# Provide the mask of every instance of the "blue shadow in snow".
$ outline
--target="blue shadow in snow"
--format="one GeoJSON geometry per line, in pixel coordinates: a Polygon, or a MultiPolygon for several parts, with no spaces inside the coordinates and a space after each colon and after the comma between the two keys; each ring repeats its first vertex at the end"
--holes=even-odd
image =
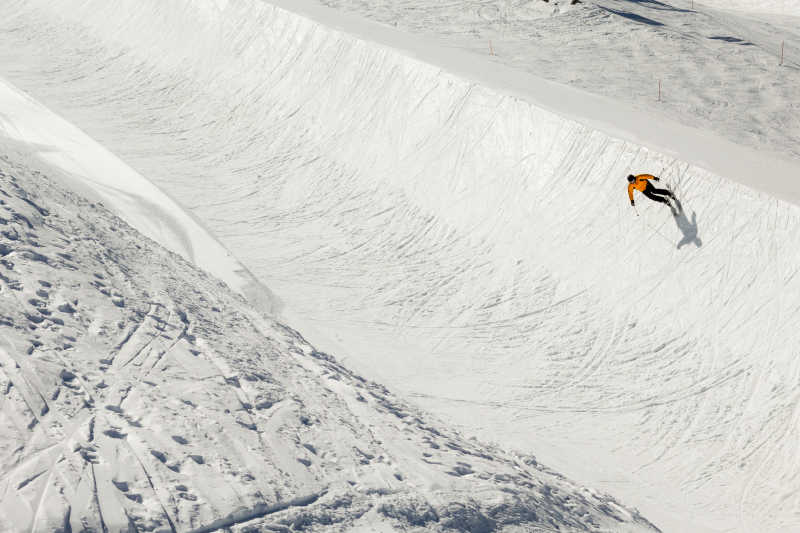
{"type": "Polygon", "coordinates": [[[718,40],[727,42],[737,44],[744,46],[753,46],[753,43],[737,38],[729,36],[712,36],[707,39],[714,40],[718,40]]]}
{"type": "Polygon", "coordinates": [[[619,16],[641,23],[654,26],[664,26],[664,24],[660,22],[632,13],[625,11],[620,11],[609,8],[597,6],[604,10],[619,16]]]}
{"type": "Polygon", "coordinates": [[[652,9],[660,10],[665,11],[670,11],[686,13],[694,13],[695,11],[690,9],[686,9],[678,8],[668,4],[666,4],[657,0],[627,0],[628,2],[643,6],[652,9]]]}
{"type": "Polygon", "coordinates": [[[683,237],[676,247],[679,249],[683,246],[689,244],[693,244],[697,247],[702,246],[702,242],[698,235],[698,228],[696,212],[692,211],[691,222],[687,216],[680,201],[676,197],[673,202],[677,205],[677,209],[672,208],[672,212],[678,229],[683,233],[683,237]]]}

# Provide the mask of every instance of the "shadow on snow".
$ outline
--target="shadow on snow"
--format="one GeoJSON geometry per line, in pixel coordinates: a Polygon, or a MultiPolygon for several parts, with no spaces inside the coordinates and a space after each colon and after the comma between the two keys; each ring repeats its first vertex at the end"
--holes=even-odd
{"type": "Polygon", "coordinates": [[[683,233],[683,237],[676,247],[679,249],[683,246],[689,244],[693,244],[697,247],[702,246],[702,242],[698,235],[698,225],[695,211],[692,212],[691,221],[688,218],[680,201],[676,197],[674,201],[678,209],[672,208],[672,212],[678,229],[683,233]]]}
{"type": "Polygon", "coordinates": [[[672,11],[686,13],[694,13],[695,11],[691,9],[678,8],[674,6],[661,2],[657,0],[625,0],[631,3],[642,6],[647,8],[665,11],[672,11]]]}

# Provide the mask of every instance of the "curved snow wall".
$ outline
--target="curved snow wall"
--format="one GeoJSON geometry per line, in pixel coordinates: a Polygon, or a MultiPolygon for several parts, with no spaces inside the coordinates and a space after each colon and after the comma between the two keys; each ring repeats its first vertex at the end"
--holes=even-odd
{"type": "Polygon", "coordinates": [[[800,441],[800,319],[800,209],[703,170],[563,118],[520,99],[452,75],[443,69],[258,1],[70,0],[9,0],[0,27],[0,74],[76,124],[181,202],[286,303],[289,321],[337,357],[402,391],[472,433],[536,453],[544,462],[621,497],[666,530],[780,530],[798,524],[800,441]],[[678,192],[684,211],[676,218],[663,206],[639,198],[639,219],[627,203],[625,175],[653,171],[678,192]]]}

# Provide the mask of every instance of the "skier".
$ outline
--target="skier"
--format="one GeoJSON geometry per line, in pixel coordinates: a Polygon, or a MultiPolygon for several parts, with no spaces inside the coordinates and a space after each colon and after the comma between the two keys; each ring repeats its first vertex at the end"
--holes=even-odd
{"type": "Polygon", "coordinates": [[[674,214],[675,210],[666,197],[675,198],[674,193],[666,189],[661,189],[655,188],[649,180],[660,181],[660,178],[649,174],[642,174],[634,176],[632,174],[627,177],[629,183],[628,188],[628,193],[631,204],[631,206],[635,206],[633,194],[634,189],[638,190],[651,200],[668,205],[674,214]]]}

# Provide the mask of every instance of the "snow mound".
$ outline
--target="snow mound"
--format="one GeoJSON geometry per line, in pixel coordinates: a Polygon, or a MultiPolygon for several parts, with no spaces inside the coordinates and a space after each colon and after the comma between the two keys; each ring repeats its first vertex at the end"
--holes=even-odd
{"type": "Polygon", "coordinates": [[[39,165],[44,165],[63,176],[75,186],[101,200],[142,233],[189,260],[230,285],[234,290],[246,296],[256,305],[269,312],[276,312],[280,304],[276,297],[253,277],[216,239],[174,201],[143,177],[72,124],[55,114],[27,95],[0,79],[0,107],[4,112],[0,117],[0,131],[16,141],[39,148],[36,158],[39,165]]]}
{"type": "Polygon", "coordinates": [[[0,531],[239,531],[278,530],[339,531],[359,527],[376,530],[382,523],[399,531],[508,531],[548,529],[655,531],[637,512],[625,509],[609,497],[579,487],[528,457],[518,457],[458,436],[402,402],[389,391],[346,370],[331,357],[314,349],[295,331],[256,312],[225,285],[142,236],[104,208],[62,188],[45,175],[24,166],[25,148],[2,141],[0,148],[0,295],[0,527],[0,531]]]}

